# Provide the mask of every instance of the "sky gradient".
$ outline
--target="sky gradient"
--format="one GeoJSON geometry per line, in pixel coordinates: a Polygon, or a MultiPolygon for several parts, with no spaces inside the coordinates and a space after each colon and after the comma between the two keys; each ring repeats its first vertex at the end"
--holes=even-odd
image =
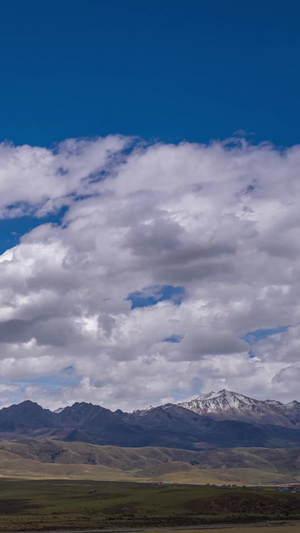
{"type": "Polygon", "coordinates": [[[300,9],[298,1],[234,1],[157,0],[145,1],[45,0],[13,1],[3,3],[0,24],[0,142],[0,404],[5,405],[29,398],[53,409],[78,401],[88,401],[112,408],[135,409],[170,401],[179,401],[208,391],[228,388],[260,398],[272,397],[286,401],[299,397],[299,336],[300,198],[299,93],[300,9]]]}

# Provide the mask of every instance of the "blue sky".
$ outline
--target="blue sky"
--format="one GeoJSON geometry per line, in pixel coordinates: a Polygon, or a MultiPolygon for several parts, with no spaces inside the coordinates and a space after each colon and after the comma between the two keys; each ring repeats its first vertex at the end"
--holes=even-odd
{"type": "MultiPolygon", "coordinates": [[[[115,133],[139,136],[145,140],[207,142],[213,139],[224,139],[241,130],[254,142],[269,141],[284,147],[299,142],[300,100],[300,73],[297,67],[300,47],[300,3],[292,0],[286,2],[265,0],[248,2],[215,0],[204,2],[192,0],[111,1],[77,0],[30,0],[26,2],[14,0],[3,2],[1,8],[0,33],[1,52],[0,61],[0,141],[9,140],[16,144],[49,146],[67,138],[104,135],[115,133]]],[[[21,235],[47,219],[23,217],[19,219],[0,221],[0,250],[4,251],[18,242],[21,235]]],[[[60,221],[54,214],[48,221],[60,221]]]]}
{"type": "Polygon", "coordinates": [[[253,331],[250,332],[245,335],[244,338],[250,345],[254,345],[261,340],[266,338],[270,336],[270,335],[274,335],[278,333],[285,332],[288,328],[288,326],[280,326],[278,327],[266,329],[260,329],[253,331]]]}
{"type": "Polygon", "coordinates": [[[49,145],[66,138],[121,133],[170,142],[188,141],[201,142],[228,137],[238,130],[247,131],[256,141],[269,140],[278,145],[292,145],[299,141],[298,127],[300,115],[299,84],[300,5],[298,1],[254,0],[250,2],[214,0],[208,2],[191,0],[112,0],[108,1],[82,0],[6,0],[1,3],[0,38],[1,45],[0,76],[0,138],[23,144],[49,145]]]}
{"type": "Polygon", "coordinates": [[[172,301],[176,305],[180,305],[185,295],[185,291],[184,287],[178,286],[165,285],[159,286],[148,287],[141,291],[136,291],[128,295],[127,300],[131,301],[131,307],[132,309],[155,305],[158,302],[166,300],[172,301]]]}
{"type": "MultiPolygon", "coordinates": [[[[269,393],[290,399],[286,385],[300,348],[297,344],[300,317],[297,297],[300,262],[299,241],[299,171],[300,73],[298,68],[300,47],[300,3],[295,0],[226,0],[27,0],[10,0],[1,2],[0,31],[0,199],[0,253],[17,246],[0,259],[0,344],[0,402],[8,402],[4,388],[6,382],[15,398],[30,397],[54,407],[69,403],[72,397],[127,409],[178,397],[183,393],[229,387],[261,396],[267,379],[269,393]],[[123,386],[134,378],[132,389],[123,386]]],[[[297,371],[293,390],[298,391],[297,371]]]]}
{"type": "Polygon", "coordinates": [[[62,223],[62,219],[67,209],[61,209],[57,212],[43,217],[23,216],[11,219],[7,218],[0,219],[0,255],[6,250],[20,243],[21,236],[33,230],[36,227],[43,224],[48,223],[56,224],[60,225],[62,223]]]}

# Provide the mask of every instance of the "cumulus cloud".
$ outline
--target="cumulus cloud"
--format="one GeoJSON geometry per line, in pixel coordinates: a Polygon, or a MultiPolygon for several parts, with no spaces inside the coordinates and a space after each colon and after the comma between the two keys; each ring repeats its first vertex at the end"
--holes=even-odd
{"type": "Polygon", "coordinates": [[[110,136],[103,138],[90,140],[82,139],[70,139],[59,144],[53,150],[40,147],[33,147],[26,145],[17,147],[9,143],[0,143],[0,216],[5,217],[13,217],[34,212],[40,215],[44,215],[56,208],[69,204],[73,196],[93,194],[94,190],[93,184],[107,172],[130,140],[120,136],[110,136]]]}
{"type": "Polygon", "coordinates": [[[299,292],[300,251],[298,242],[300,186],[299,175],[300,145],[283,151],[268,144],[253,146],[239,139],[202,145],[186,143],[175,145],[158,144],[150,145],[125,137],[112,136],[102,139],[66,141],[53,149],[2,145],[0,149],[0,212],[2,217],[12,218],[28,212],[38,217],[54,211],[63,205],[69,206],[61,225],[43,224],[23,236],[20,243],[0,256],[0,376],[13,389],[3,389],[8,398],[1,397],[4,403],[19,390],[20,398],[29,397],[53,408],[74,401],[92,401],[109,407],[130,409],[160,402],[178,400],[213,389],[230,388],[262,398],[270,396],[288,401],[298,394],[296,381],[290,378],[292,368],[298,368],[299,353],[298,328],[300,321],[299,292]],[[249,344],[243,339],[250,330],[291,326],[255,345],[255,357],[249,358],[249,344]],[[133,306],[133,297],[143,298],[149,306],[133,306]],[[169,297],[179,289],[180,299],[169,297]],[[178,342],[164,342],[174,337],[178,342]]]}

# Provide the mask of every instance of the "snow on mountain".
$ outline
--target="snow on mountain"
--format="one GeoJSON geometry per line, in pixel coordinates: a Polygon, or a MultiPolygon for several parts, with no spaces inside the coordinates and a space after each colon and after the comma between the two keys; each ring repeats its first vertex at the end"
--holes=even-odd
{"type": "Polygon", "coordinates": [[[155,408],[151,405],[150,405],[144,409],[138,409],[133,411],[134,414],[141,415],[141,416],[149,412],[155,408]]]}
{"type": "Polygon", "coordinates": [[[286,408],[291,409],[300,409],[300,403],[298,401],[294,400],[290,402],[285,405],[286,408]]]}
{"type": "MultiPolygon", "coordinates": [[[[223,389],[217,392],[212,391],[189,401],[179,403],[176,405],[170,403],[154,407],[150,404],[146,409],[136,410],[132,413],[139,417],[143,417],[152,412],[158,412],[159,409],[165,411],[180,407],[201,415],[207,416],[216,420],[235,420],[247,422],[254,424],[271,424],[278,425],[290,428],[300,428],[300,402],[295,400],[285,404],[275,400],[268,399],[263,401],[254,399],[239,393],[223,389]]],[[[75,416],[73,412],[75,410],[78,416],[78,410],[84,418],[85,412],[89,405],[84,403],[75,403],[72,407],[68,407],[57,409],[54,414],[68,417],[75,416]]]]}
{"type": "Polygon", "coordinates": [[[59,408],[54,411],[52,411],[56,414],[58,414],[62,412],[65,408],[61,407],[59,408]]]}
{"type": "Polygon", "coordinates": [[[198,414],[210,416],[219,419],[225,419],[246,420],[254,422],[277,424],[289,427],[300,427],[300,403],[296,401],[290,402],[286,405],[276,400],[268,400],[262,401],[251,398],[235,392],[224,389],[217,392],[213,391],[186,402],[182,402],[177,405],[190,410],[198,414]]]}
{"type": "Polygon", "coordinates": [[[178,405],[189,409],[200,414],[208,413],[223,412],[228,410],[254,409],[257,407],[257,401],[243,395],[224,389],[216,393],[212,392],[208,393],[188,402],[183,402],[178,405]]]}

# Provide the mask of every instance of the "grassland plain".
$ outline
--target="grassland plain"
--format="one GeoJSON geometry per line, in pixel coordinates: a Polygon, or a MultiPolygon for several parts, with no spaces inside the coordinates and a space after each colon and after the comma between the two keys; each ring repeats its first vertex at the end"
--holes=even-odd
{"type": "Polygon", "coordinates": [[[27,439],[20,442],[0,441],[0,476],[37,479],[59,478],[122,481],[165,481],[196,484],[224,484],[251,485],[296,482],[300,482],[300,449],[239,448],[223,450],[192,451],[177,449],[149,447],[141,448],[123,448],[111,446],[100,446],[77,442],[69,443],[52,440],[27,439]]]}
{"type": "Polygon", "coordinates": [[[0,479],[0,531],[23,531],[97,529],[137,529],[210,525],[218,523],[229,524],[252,523],[268,520],[300,520],[300,494],[280,493],[273,488],[234,488],[181,485],[150,483],[112,482],[80,480],[34,480],[0,479]]]}

